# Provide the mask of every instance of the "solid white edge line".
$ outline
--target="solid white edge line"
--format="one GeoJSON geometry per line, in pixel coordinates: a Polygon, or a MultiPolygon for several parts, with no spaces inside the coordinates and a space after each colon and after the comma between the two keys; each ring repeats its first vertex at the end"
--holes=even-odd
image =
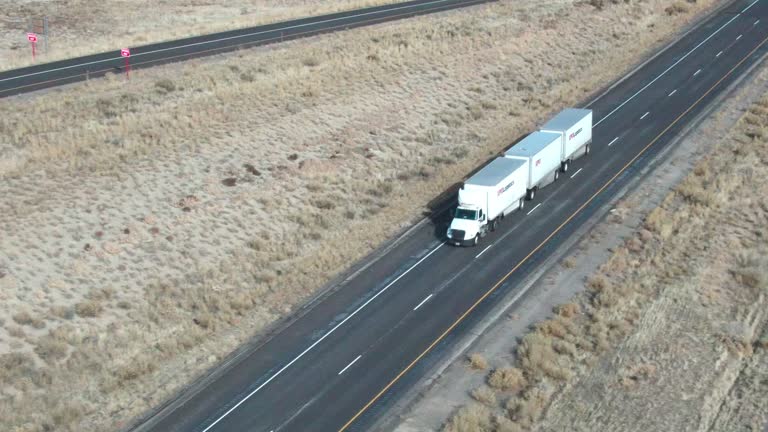
{"type": "MultiPolygon", "coordinates": [[[[208,44],[240,38],[248,37],[262,34],[288,30],[313,25],[327,23],[340,20],[365,16],[385,12],[394,11],[411,7],[413,5],[406,5],[384,10],[370,12],[325,20],[285,27],[228,37],[207,41],[199,42],[172,47],[159,49],[142,53],[132,54],[131,58],[173,50],[208,44]]],[[[53,72],[117,60],[123,58],[117,55],[116,57],[84,63],[33,73],[1,79],[0,82],[43,74],[53,72]]],[[[436,0],[431,2],[421,4],[420,6],[431,5],[439,3],[443,3],[450,0],[436,0]]],[[[173,41],[157,42],[158,44],[173,41]]],[[[93,54],[98,55],[99,53],[93,54]]]]}
{"type": "Polygon", "coordinates": [[[641,116],[640,120],[641,118],[641,120],[648,116],[650,113],[651,112],[647,112],[642,116],[641,116]]]}
{"type": "Polygon", "coordinates": [[[481,251],[475,258],[478,258],[489,249],[494,245],[492,244],[491,244],[481,251]]]}
{"type": "Polygon", "coordinates": [[[443,242],[403,273],[377,293],[323,336],[312,344],[296,357],[284,366],[240,401],[228,410],[207,427],[200,432],[207,432],[232,412],[282,373],[311,350],[364,308],[389,288],[439,249],[447,243],[443,242]]]}
{"type": "Polygon", "coordinates": [[[719,51],[716,55],[716,58],[719,58],[720,55],[722,55],[723,51],[719,51]]]}
{"type": "Polygon", "coordinates": [[[675,93],[676,95],[677,89],[674,90],[668,94],[668,97],[670,97],[674,95],[675,93]]]}
{"type": "Polygon", "coordinates": [[[698,69],[693,75],[694,77],[698,75],[701,71],[701,69],[698,69]]]}
{"type": "Polygon", "coordinates": [[[744,36],[740,34],[736,39],[737,41],[741,39],[741,38],[744,36]]]}
{"type": "MultiPolygon", "coordinates": [[[[645,90],[680,63],[701,46],[718,33],[724,28],[741,15],[737,14],[710,35],[663,72],[629,98],[593,125],[593,129],[611,116],[629,102],[645,90]]],[[[760,0],[755,0],[754,4],[760,0]]],[[[745,11],[751,7],[750,5],[745,11]]]]}
{"type": "Polygon", "coordinates": [[[350,367],[362,357],[362,355],[358,355],[355,359],[340,371],[337,375],[341,375],[342,374],[350,367]]]}
{"type": "Polygon", "coordinates": [[[526,214],[529,215],[537,209],[541,204],[540,202],[539,204],[538,204],[532,209],[526,214]]]}
{"type": "Polygon", "coordinates": [[[616,142],[619,138],[620,137],[618,137],[614,138],[611,142],[610,141],[608,145],[609,147],[616,142]]]}
{"type": "Polygon", "coordinates": [[[415,311],[418,309],[425,303],[433,296],[433,294],[429,294],[426,298],[419,303],[413,310],[415,311]]]}
{"type": "Polygon", "coordinates": [[[578,170],[572,175],[569,177],[573,178],[583,170],[583,168],[581,168],[578,170]]]}

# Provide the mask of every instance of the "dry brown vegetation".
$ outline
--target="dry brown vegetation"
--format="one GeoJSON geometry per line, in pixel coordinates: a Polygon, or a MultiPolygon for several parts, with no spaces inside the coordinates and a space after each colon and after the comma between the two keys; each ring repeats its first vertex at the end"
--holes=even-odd
{"type": "Polygon", "coordinates": [[[129,1],[110,0],[94,1],[70,0],[43,0],[39,1],[19,0],[0,0],[0,71],[32,64],[30,48],[25,36],[31,21],[40,28],[42,17],[49,17],[50,35],[47,54],[43,49],[42,32],[38,50],[38,62],[43,62],[141,45],[191,36],[241,28],[298,18],[385,4],[398,3],[406,0],[232,0],[225,2],[211,2],[198,0],[174,1],[135,0],[129,1]]]}
{"type": "Polygon", "coordinates": [[[493,395],[484,390],[482,400],[472,393],[486,407],[482,410],[461,408],[446,424],[445,431],[494,430],[484,427],[503,415],[519,430],[560,431],[710,430],[714,431],[761,430],[768,421],[768,371],[766,299],[768,295],[768,181],[768,94],[739,120],[732,130],[646,218],[644,225],[586,281],[587,293],[555,309],[556,316],[537,325],[516,348],[516,363],[526,384],[511,389],[491,384],[498,380],[498,369],[488,376],[493,395]]]}
{"type": "MultiPolygon", "coordinates": [[[[424,204],[549,114],[610,81],[694,15],[667,16],[665,0],[611,4],[600,10],[580,2],[503,1],[488,6],[326,36],[285,45],[137,72],[128,83],[116,76],[41,94],[6,100],[0,107],[0,320],[0,420],[11,430],[103,430],[121,427],[134,416],[164,400],[245,341],[257,336],[311,297],[331,277],[424,214],[424,204]]],[[[573,347],[597,345],[597,337],[574,335],[566,321],[584,318],[586,312],[553,321],[541,340],[528,340],[527,349],[545,363],[522,369],[533,376],[567,377],[566,358],[573,356],[573,347]]],[[[520,418],[532,418],[549,389],[530,386],[513,405],[520,418]]],[[[602,347],[623,324],[605,320],[594,329],[602,347]]],[[[497,416],[493,427],[512,428],[511,423],[497,416]]],[[[699,2],[690,9],[701,12],[713,2],[699,2]]]]}
{"type": "Polygon", "coordinates": [[[487,361],[480,353],[474,353],[468,356],[468,360],[469,364],[472,369],[482,370],[487,369],[488,365],[487,361]]]}

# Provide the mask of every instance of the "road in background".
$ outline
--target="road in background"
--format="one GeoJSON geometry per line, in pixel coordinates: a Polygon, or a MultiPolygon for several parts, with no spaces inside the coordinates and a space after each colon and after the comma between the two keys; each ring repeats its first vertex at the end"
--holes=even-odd
{"type": "Polygon", "coordinates": [[[520,294],[520,282],[663,148],[694,117],[753,64],[764,57],[768,44],[768,1],[734,1],[591,104],[595,120],[592,154],[575,162],[567,176],[542,190],[524,210],[505,219],[499,230],[488,235],[477,248],[456,248],[444,244],[444,233],[448,219],[446,213],[417,227],[388,253],[342,283],[341,287],[259,348],[230,365],[219,377],[200,391],[190,393],[136,430],[141,431],[311,431],[365,430],[392,405],[392,401],[426,374],[477,322],[505,296],[520,294]]]}
{"type": "Polygon", "coordinates": [[[497,0],[415,0],[407,2],[374,7],[294,20],[230,31],[135,47],[115,47],[114,51],[0,72],[0,98],[80,81],[105,75],[109,72],[124,73],[127,64],[121,54],[121,48],[130,48],[130,69],[142,68],[261,45],[276,43],[318,34],[364,26],[475,5],[497,0]]]}

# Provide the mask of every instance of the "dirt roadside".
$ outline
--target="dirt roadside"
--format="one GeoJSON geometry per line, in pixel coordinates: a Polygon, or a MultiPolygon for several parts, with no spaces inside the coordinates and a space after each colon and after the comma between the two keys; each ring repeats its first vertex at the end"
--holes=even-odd
{"type": "MultiPolygon", "coordinates": [[[[384,422],[379,429],[405,432],[440,430],[451,417],[450,431],[585,430],[696,430],[697,425],[719,431],[760,430],[768,421],[765,412],[765,321],[757,309],[750,309],[749,301],[759,306],[765,297],[747,290],[744,297],[730,298],[720,292],[733,284],[722,279],[729,274],[712,262],[735,264],[721,255],[703,254],[699,257],[689,250],[682,255],[692,269],[715,268],[707,274],[695,269],[687,280],[670,282],[670,289],[658,288],[662,295],[646,309],[625,308],[623,318],[639,323],[633,332],[607,340],[615,344],[598,358],[587,360],[576,354],[578,339],[565,336],[555,345],[574,358],[563,363],[586,361],[586,366],[565,369],[576,376],[571,379],[564,373],[547,392],[555,395],[551,406],[542,398],[536,412],[545,416],[524,422],[520,401],[529,396],[510,389],[497,389],[491,371],[519,367],[520,341],[535,326],[564,319],[561,304],[577,305],[586,315],[593,300],[585,290],[595,291],[595,275],[605,276],[605,284],[631,284],[635,266],[641,265],[642,256],[632,257],[644,245],[637,240],[651,233],[645,230],[648,215],[662,203],[668,207],[674,192],[685,195],[690,171],[703,169],[700,161],[727,159],[729,140],[737,140],[759,120],[744,116],[744,111],[762,110],[761,100],[768,92],[768,71],[759,70],[668,154],[662,164],[636,188],[616,202],[608,215],[565,253],[559,263],[537,278],[528,295],[488,328],[465,352],[473,355],[471,361],[464,355],[426,383],[413,406],[404,401],[397,424],[384,422]],[[710,369],[705,355],[691,348],[654,357],[655,350],[688,338],[701,341],[703,349],[714,338],[713,352],[731,366],[710,369]],[[672,402],[691,388],[683,379],[673,379],[674,374],[695,378],[714,389],[710,395],[693,397],[683,407],[672,402]],[[705,304],[699,315],[666,306],[664,296],[683,286],[695,286],[688,298],[676,291],[671,302],[705,304]],[[672,395],[654,403],[656,422],[638,419],[651,408],[631,408],[664,393],[672,395]],[[674,316],[684,325],[678,335],[668,323],[674,316]],[[754,352],[738,341],[745,337],[754,342],[754,352]],[[634,354],[629,347],[638,339],[646,341],[634,354]],[[609,276],[615,270],[632,274],[624,279],[609,276]],[[710,130],[731,130],[728,136],[712,136],[710,130]],[[714,321],[711,327],[700,327],[701,319],[714,321]],[[566,350],[568,341],[574,341],[574,352],[566,350]],[[555,390],[564,378],[566,389],[555,390]],[[501,416],[491,421],[491,413],[501,412],[501,416]],[[656,384],[667,381],[662,391],[656,384]],[[693,260],[709,264],[693,265],[693,260]],[[658,410],[663,404],[673,408],[658,410]],[[636,390],[648,385],[644,392],[636,390]],[[676,386],[685,390],[670,390],[676,386]],[[504,417],[516,420],[508,423],[504,417]]],[[[768,233],[764,217],[739,214],[747,231],[768,233]]],[[[723,236],[737,242],[746,250],[755,245],[738,230],[736,235],[718,230],[703,236],[723,236]]],[[[702,218],[695,225],[699,230],[702,223],[729,225],[729,218],[721,215],[719,220],[702,218]]],[[[753,199],[733,203],[737,207],[753,207],[761,201],[756,190],[753,199]]],[[[676,244],[695,240],[676,227],[676,244]]],[[[663,259],[676,266],[682,263],[666,252],[663,259]]],[[[702,248],[696,242],[691,249],[702,248]]]]}

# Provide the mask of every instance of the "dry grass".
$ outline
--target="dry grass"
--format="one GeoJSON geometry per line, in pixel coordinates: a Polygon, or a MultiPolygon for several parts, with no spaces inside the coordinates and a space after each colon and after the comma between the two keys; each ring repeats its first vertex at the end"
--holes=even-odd
{"type": "MultiPolygon", "coordinates": [[[[44,330],[24,325],[22,338],[3,335],[15,328],[2,328],[5,353],[23,353],[33,359],[28,368],[47,379],[30,382],[15,372],[4,377],[0,418],[10,427],[48,424],[60,431],[113,429],[165,398],[244,342],[292,312],[329,279],[423,214],[427,202],[546,116],[610,81],[691,16],[671,18],[663,13],[664,0],[609,6],[597,13],[591,6],[564,1],[540,3],[526,0],[492,5],[187,63],[136,72],[127,83],[118,75],[20,99],[5,99],[0,110],[0,198],[1,239],[0,318],[11,323],[13,314],[25,309],[45,323],[44,330]],[[71,404],[79,419],[56,425],[51,416],[71,404]],[[67,350],[44,339],[61,327],[67,327],[67,350]],[[65,398],[76,387],[80,398],[65,398]]],[[[559,368],[571,359],[583,340],[551,337],[559,368]]],[[[700,2],[694,10],[702,10],[712,2],[700,2]]]]}
{"type": "Polygon", "coordinates": [[[553,388],[545,386],[530,386],[520,398],[514,398],[509,400],[506,406],[510,419],[522,428],[529,429],[541,416],[549,403],[552,393],[553,388]]]}
{"type": "Polygon", "coordinates": [[[0,35],[3,42],[0,46],[0,70],[24,66],[32,63],[29,46],[25,36],[30,20],[49,16],[51,36],[47,54],[43,49],[42,35],[38,48],[38,62],[43,62],[157,42],[281,21],[308,16],[319,15],[371,6],[401,2],[406,0],[335,0],[320,2],[306,0],[236,0],[225,3],[187,2],[158,2],[147,0],[86,2],[75,0],[65,0],[54,2],[36,2],[0,0],[0,35]]]}
{"type": "Polygon", "coordinates": [[[567,303],[559,306],[555,308],[555,313],[561,317],[566,319],[575,317],[581,313],[581,308],[579,304],[573,302],[571,303],[567,303]]]}
{"type": "Polygon", "coordinates": [[[679,1],[664,9],[668,15],[673,15],[684,14],[689,12],[689,7],[685,2],[679,1]]]}
{"type": "Polygon", "coordinates": [[[33,316],[27,311],[22,311],[17,313],[12,316],[13,321],[20,325],[27,325],[35,328],[40,329],[45,327],[45,322],[39,318],[33,316]]]}
{"type": "Polygon", "coordinates": [[[543,334],[540,329],[535,332],[529,334],[524,337],[518,348],[518,355],[520,359],[520,364],[527,376],[539,378],[546,376],[555,380],[566,380],[570,378],[572,374],[570,367],[570,360],[569,356],[564,356],[557,353],[553,345],[555,340],[550,334],[544,333],[543,334]]]}
{"type": "Polygon", "coordinates": [[[488,377],[488,383],[491,387],[499,390],[516,392],[526,386],[527,380],[520,369],[514,368],[500,368],[493,371],[488,377]]]}
{"type": "Polygon", "coordinates": [[[447,432],[493,432],[493,422],[488,408],[482,405],[472,404],[461,408],[451,419],[444,429],[447,432]]]}
{"type": "Polygon", "coordinates": [[[468,363],[472,369],[480,370],[484,370],[488,368],[488,362],[482,354],[474,353],[468,356],[468,363]]]}
{"type": "Polygon", "coordinates": [[[485,405],[490,407],[494,407],[497,402],[496,398],[496,394],[494,390],[486,386],[482,386],[473,390],[471,393],[472,398],[481,403],[485,405]]]}
{"type": "Polygon", "coordinates": [[[75,304],[74,310],[80,317],[91,318],[96,317],[102,313],[103,309],[102,305],[99,302],[91,300],[86,301],[75,304]]]}

